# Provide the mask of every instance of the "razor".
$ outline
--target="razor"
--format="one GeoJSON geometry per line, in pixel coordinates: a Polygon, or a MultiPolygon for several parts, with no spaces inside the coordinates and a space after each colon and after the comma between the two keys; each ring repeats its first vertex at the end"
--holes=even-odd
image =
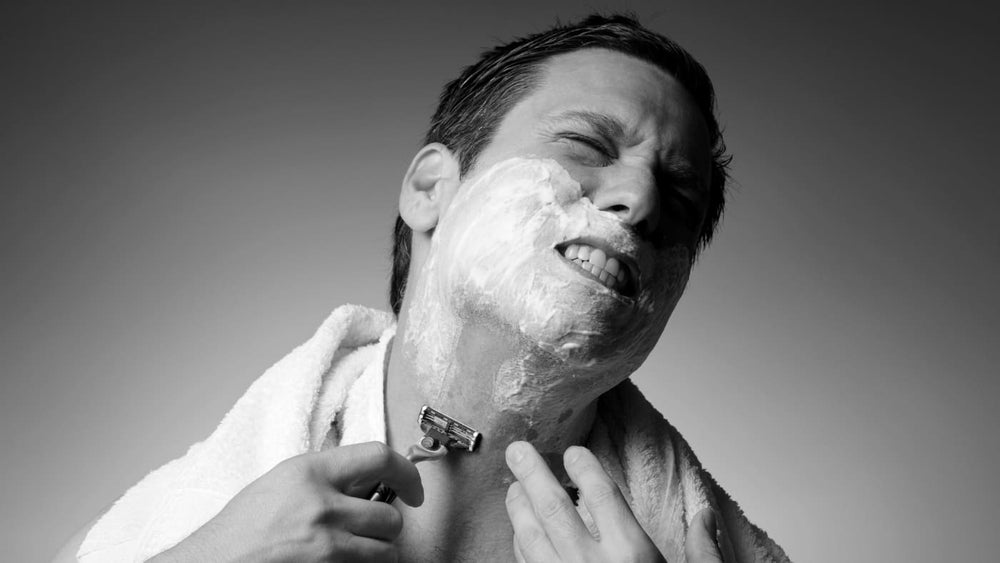
{"type": "MultiPolygon", "coordinates": [[[[405,457],[412,462],[416,463],[427,460],[436,460],[442,458],[451,450],[464,450],[473,453],[478,447],[482,438],[480,433],[467,425],[447,415],[424,404],[420,411],[418,419],[418,426],[424,434],[423,438],[416,444],[410,446],[405,457]]],[[[395,491],[385,484],[380,482],[369,497],[373,501],[389,503],[393,502],[396,497],[395,491]]]]}

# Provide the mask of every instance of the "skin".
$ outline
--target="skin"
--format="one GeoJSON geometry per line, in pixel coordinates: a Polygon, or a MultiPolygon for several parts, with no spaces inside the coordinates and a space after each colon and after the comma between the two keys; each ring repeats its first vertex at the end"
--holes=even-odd
{"type": "MultiPolygon", "coordinates": [[[[497,163],[516,157],[551,159],[569,173],[610,241],[612,231],[627,240],[645,283],[631,306],[603,296],[597,309],[567,307],[565,320],[574,326],[595,325],[594,337],[581,339],[571,354],[561,355],[542,345],[545,329],[522,331],[499,315],[484,315],[470,303],[437,299],[445,314],[441,321],[456,334],[432,342],[448,367],[445,375],[420,371],[441,366],[421,361],[416,319],[418,295],[448,295],[447,276],[428,275],[435,237],[448,242],[448,223],[458,231],[460,214],[475,210],[474,200],[461,203],[458,157],[440,145],[428,145],[417,154],[404,177],[399,212],[414,231],[409,288],[390,353],[385,389],[389,448],[375,443],[341,447],[291,458],[246,487],[213,520],[154,561],[495,560],[503,554],[516,561],[663,560],[637,522],[614,483],[582,444],[593,422],[597,397],[627,377],[656,341],[686,282],[691,260],[673,260],[679,251],[692,257],[704,214],[710,155],[704,123],[683,88],[668,74],[645,62],[609,50],[587,49],[553,57],[546,64],[541,84],[510,111],[469,175],[470,180],[497,163]],[[425,401],[476,428],[486,436],[479,452],[415,466],[397,454],[421,438],[412,418],[425,401]],[[584,527],[561,485],[571,481],[578,487],[602,534],[598,541],[584,527]],[[401,501],[389,506],[360,499],[380,480],[396,489],[401,501]],[[518,381],[516,408],[496,398],[497,383],[518,381]],[[625,356],[606,344],[611,336],[632,344],[625,356]],[[583,376],[588,385],[565,384],[583,376]]],[[[714,516],[708,509],[695,517],[685,548],[689,562],[722,561],[716,546],[714,516]]],[[[564,275],[577,305],[596,294],[593,280],[554,265],[545,275],[564,275]]],[[[83,532],[65,547],[59,560],[72,561],[83,532]]],[[[545,294],[530,296],[544,304],[545,294]]]]}
{"type": "MultiPolygon", "coordinates": [[[[594,516],[600,534],[599,538],[593,537],[580,520],[577,512],[561,488],[552,485],[553,477],[547,466],[531,445],[525,442],[514,442],[507,449],[508,465],[518,480],[509,487],[506,499],[507,510],[514,529],[513,548],[517,562],[664,561],[662,556],[639,526],[622,494],[600,465],[596,457],[585,448],[576,446],[566,449],[564,463],[573,481],[579,486],[582,500],[594,516]]],[[[685,545],[686,559],[693,563],[722,562],[722,558],[717,541],[716,515],[708,508],[696,514],[685,545]]]]}
{"type": "MultiPolygon", "coordinates": [[[[679,252],[692,257],[705,213],[710,154],[704,122],[685,90],[670,75],[643,61],[612,51],[587,49],[549,59],[539,86],[510,110],[467,178],[458,177],[458,158],[441,145],[428,145],[418,153],[403,182],[400,213],[414,231],[410,281],[392,347],[387,378],[387,409],[390,446],[400,451],[420,439],[411,417],[426,402],[481,431],[486,438],[475,455],[450,454],[444,461],[418,465],[428,496],[420,509],[401,507],[405,525],[398,541],[413,560],[481,560],[512,549],[515,518],[527,504],[507,503],[509,488],[517,481],[528,500],[566,496],[561,484],[574,479],[561,460],[566,449],[583,443],[595,417],[597,398],[632,373],[655,343],[684,287],[691,259],[675,260],[679,252]],[[523,287],[516,301],[560,310],[565,325],[592,328],[593,337],[581,337],[570,356],[561,356],[542,344],[554,337],[545,327],[535,330],[516,321],[533,311],[518,310],[512,319],[503,305],[463,297],[470,293],[458,282],[476,271],[447,272],[456,264],[476,264],[478,257],[492,252],[490,222],[504,223],[513,210],[490,205],[492,189],[503,189],[503,182],[482,189],[475,179],[511,158],[552,159],[580,185],[577,195],[564,193],[559,205],[568,212],[585,207],[598,244],[614,246],[620,240],[640,269],[641,286],[633,304],[598,293],[592,281],[559,263],[560,257],[551,253],[534,261],[536,275],[565,282],[558,293],[548,293],[546,282],[523,287]],[[527,487],[507,466],[506,446],[527,438],[550,471],[527,487]],[[497,404],[496,389],[517,382],[516,402],[497,404]],[[446,327],[446,337],[427,338],[427,326],[446,327]],[[434,324],[423,320],[427,308],[434,310],[434,324]],[[483,190],[478,198],[464,197],[465,190],[483,190]],[[457,251],[456,240],[473,249],[457,251]]],[[[629,531],[605,547],[617,553],[636,553],[640,560],[659,558],[629,510],[619,510],[616,520],[629,531]]],[[[557,231],[546,244],[557,244],[582,233],[557,231]]],[[[544,561],[549,554],[529,553],[541,543],[532,543],[524,557],[544,561]]],[[[582,523],[576,526],[578,545],[585,545],[582,523]]],[[[513,243],[508,251],[519,256],[529,251],[513,243]]]]}

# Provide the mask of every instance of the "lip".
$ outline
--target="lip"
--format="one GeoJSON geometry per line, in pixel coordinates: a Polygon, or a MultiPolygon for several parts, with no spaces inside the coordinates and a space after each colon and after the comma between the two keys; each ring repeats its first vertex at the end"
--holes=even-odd
{"type": "Polygon", "coordinates": [[[634,258],[616,251],[608,246],[606,242],[599,240],[584,237],[561,242],[554,246],[555,251],[561,259],[580,273],[592,279],[606,288],[594,275],[575,266],[565,257],[566,248],[573,244],[582,244],[602,250],[610,258],[615,258],[626,270],[628,274],[626,286],[620,290],[611,289],[611,291],[628,300],[634,300],[639,293],[640,285],[639,269],[634,258]]]}

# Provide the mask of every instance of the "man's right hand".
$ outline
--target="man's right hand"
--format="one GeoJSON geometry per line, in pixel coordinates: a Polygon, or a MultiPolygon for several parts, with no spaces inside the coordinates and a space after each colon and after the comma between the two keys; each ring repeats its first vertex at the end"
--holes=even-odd
{"type": "Polygon", "coordinates": [[[381,481],[393,488],[404,503],[418,507],[423,501],[423,488],[419,474],[414,464],[382,443],[371,442],[300,455],[282,462],[238,493],[219,514],[178,545],[151,560],[157,563],[193,561],[397,561],[397,547],[392,543],[402,530],[402,516],[398,509],[389,504],[371,501],[364,497],[381,481]]]}

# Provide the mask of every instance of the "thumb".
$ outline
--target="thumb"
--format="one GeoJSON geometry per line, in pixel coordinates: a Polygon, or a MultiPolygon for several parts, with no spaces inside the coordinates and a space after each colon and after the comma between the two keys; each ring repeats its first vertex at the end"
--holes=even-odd
{"type": "Polygon", "coordinates": [[[688,563],[722,563],[723,561],[717,540],[717,533],[718,527],[714,510],[710,508],[705,508],[696,515],[689,530],[685,543],[685,555],[688,563]]]}

